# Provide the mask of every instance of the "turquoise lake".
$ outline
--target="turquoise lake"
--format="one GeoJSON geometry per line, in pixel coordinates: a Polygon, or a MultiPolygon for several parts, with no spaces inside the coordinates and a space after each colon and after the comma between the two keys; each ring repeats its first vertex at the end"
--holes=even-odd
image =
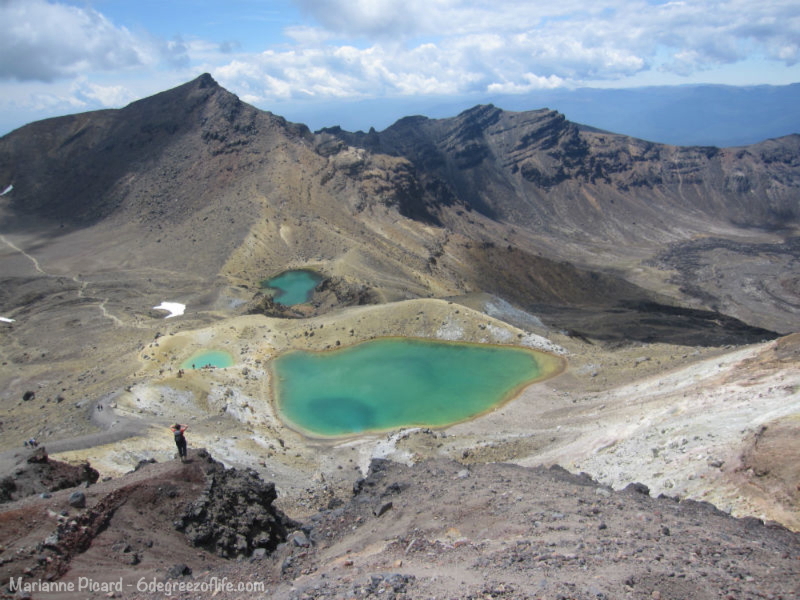
{"type": "Polygon", "coordinates": [[[197,352],[182,362],[180,366],[181,369],[200,369],[209,366],[220,368],[232,367],[236,363],[233,357],[229,352],[218,350],[197,352]]]}
{"type": "Polygon", "coordinates": [[[363,432],[382,431],[412,426],[439,427],[470,419],[488,411],[511,399],[529,383],[553,374],[562,367],[563,362],[555,356],[519,347],[444,342],[403,338],[385,338],[327,352],[296,351],[279,356],[272,363],[274,399],[278,414],[290,426],[312,436],[345,436],[363,432]]]}
{"type": "Polygon", "coordinates": [[[323,280],[323,276],[313,271],[307,270],[294,270],[287,271],[275,277],[264,280],[259,284],[263,288],[270,289],[275,291],[273,298],[274,302],[287,306],[301,304],[308,302],[316,286],[323,280]]]}

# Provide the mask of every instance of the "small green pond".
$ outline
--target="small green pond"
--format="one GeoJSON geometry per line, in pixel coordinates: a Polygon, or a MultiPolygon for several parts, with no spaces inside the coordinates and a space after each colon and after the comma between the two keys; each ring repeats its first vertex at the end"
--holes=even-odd
{"type": "Polygon", "coordinates": [[[316,286],[324,279],[322,275],[313,271],[304,269],[287,271],[277,276],[260,282],[259,287],[274,290],[273,300],[277,303],[287,306],[291,306],[308,302],[316,286]]]}
{"type": "Polygon", "coordinates": [[[182,362],[180,366],[181,369],[200,369],[206,367],[224,368],[233,366],[235,363],[234,357],[228,352],[220,350],[211,350],[198,352],[194,354],[182,362]]]}
{"type": "Polygon", "coordinates": [[[562,368],[562,359],[551,355],[519,347],[444,342],[404,338],[383,338],[328,352],[311,352],[297,351],[281,355],[272,362],[273,388],[276,409],[281,418],[294,428],[313,436],[342,436],[371,431],[380,431],[413,426],[440,427],[469,419],[486,412],[511,399],[532,381],[552,375],[562,368]]]}

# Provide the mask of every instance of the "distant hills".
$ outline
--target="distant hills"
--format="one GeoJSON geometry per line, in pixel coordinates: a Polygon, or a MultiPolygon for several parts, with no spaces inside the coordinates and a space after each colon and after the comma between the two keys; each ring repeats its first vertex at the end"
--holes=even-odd
{"type": "MultiPolygon", "coordinates": [[[[359,100],[347,99],[272,101],[258,107],[280,115],[291,121],[305,124],[312,130],[338,126],[353,131],[383,130],[401,118],[411,115],[422,115],[432,118],[446,118],[479,104],[492,104],[507,111],[527,111],[546,107],[564,114],[570,121],[654,142],[677,145],[696,145],[725,147],[745,145],[800,132],[800,83],[784,85],[731,86],[727,85],[695,84],[614,89],[590,88],[536,90],[528,93],[502,95],[478,93],[457,98],[446,96],[401,96],[359,100]]],[[[24,124],[22,116],[0,115],[0,136],[24,124]]],[[[37,119],[32,111],[27,118],[37,119]]]]}
{"type": "Polygon", "coordinates": [[[306,123],[313,129],[335,126],[350,130],[384,129],[402,117],[410,115],[424,115],[431,118],[449,117],[478,104],[493,104],[508,111],[524,111],[546,107],[564,114],[570,121],[655,142],[678,145],[711,145],[722,147],[745,145],[800,132],[800,83],[781,86],[736,86],[714,85],[659,86],[621,89],[580,88],[574,90],[554,89],[515,95],[480,95],[457,101],[450,98],[423,97],[415,98],[388,98],[359,101],[330,101],[323,105],[298,102],[273,104],[269,108],[291,120],[306,123]]]}
{"type": "Polygon", "coordinates": [[[679,145],[712,145],[720,147],[741,146],[800,132],[800,83],[784,86],[751,86],[743,87],[715,85],[660,86],[625,89],[580,89],[569,92],[552,91],[515,102],[509,97],[508,108],[514,110],[535,106],[549,106],[562,112],[570,120],[610,131],[660,143],[679,145]],[[529,104],[534,100],[544,101],[548,104],[529,104]]]}

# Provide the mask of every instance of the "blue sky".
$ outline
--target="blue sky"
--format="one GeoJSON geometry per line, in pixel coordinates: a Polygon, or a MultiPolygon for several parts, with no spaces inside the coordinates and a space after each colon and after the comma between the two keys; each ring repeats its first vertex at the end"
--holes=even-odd
{"type": "MultiPolygon", "coordinates": [[[[358,106],[376,99],[412,104],[426,98],[469,106],[489,96],[522,95],[540,90],[588,87],[610,88],[697,83],[781,85],[800,81],[800,3],[796,0],[685,0],[184,0],[0,0],[0,135],[33,119],[118,106],[181,84],[206,71],[247,102],[290,118],[301,113],[312,128],[337,123],[312,121],[316,118],[337,118],[331,107],[358,112],[358,106]]],[[[369,129],[373,116],[364,111],[362,124],[350,113],[350,128],[369,129]]]]}

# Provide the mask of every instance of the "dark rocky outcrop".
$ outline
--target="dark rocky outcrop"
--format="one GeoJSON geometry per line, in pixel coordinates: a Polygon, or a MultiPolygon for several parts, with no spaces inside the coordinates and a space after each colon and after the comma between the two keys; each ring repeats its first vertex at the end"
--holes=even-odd
{"type": "MultiPolygon", "coordinates": [[[[285,541],[289,530],[298,525],[272,505],[277,497],[274,483],[263,481],[255,471],[249,470],[226,469],[217,463],[210,462],[211,467],[207,469],[205,488],[200,496],[189,505],[175,524],[176,529],[184,532],[190,543],[224,558],[249,557],[257,550],[264,549],[269,554],[285,541]]],[[[201,459],[213,461],[204,450],[196,454],[201,459]]]]}
{"type": "Polygon", "coordinates": [[[11,472],[4,475],[0,481],[0,503],[8,502],[36,494],[50,493],[84,484],[93,484],[99,479],[99,473],[88,462],[80,465],[72,465],[62,462],[53,460],[48,457],[45,447],[41,446],[23,456],[11,472]]]}
{"type": "Polygon", "coordinates": [[[216,461],[203,449],[191,449],[188,462],[141,463],[139,468],[119,478],[107,478],[93,486],[50,493],[6,505],[0,524],[0,552],[6,552],[0,562],[0,575],[5,583],[12,577],[58,579],[74,567],[76,559],[84,570],[96,566],[105,574],[110,569],[163,569],[164,565],[182,564],[187,568],[168,569],[167,576],[184,576],[192,572],[190,565],[222,563],[227,558],[268,557],[287,540],[287,533],[298,528],[299,524],[287,517],[273,505],[277,497],[274,484],[263,480],[253,471],[228,468],[216,461]]]}

